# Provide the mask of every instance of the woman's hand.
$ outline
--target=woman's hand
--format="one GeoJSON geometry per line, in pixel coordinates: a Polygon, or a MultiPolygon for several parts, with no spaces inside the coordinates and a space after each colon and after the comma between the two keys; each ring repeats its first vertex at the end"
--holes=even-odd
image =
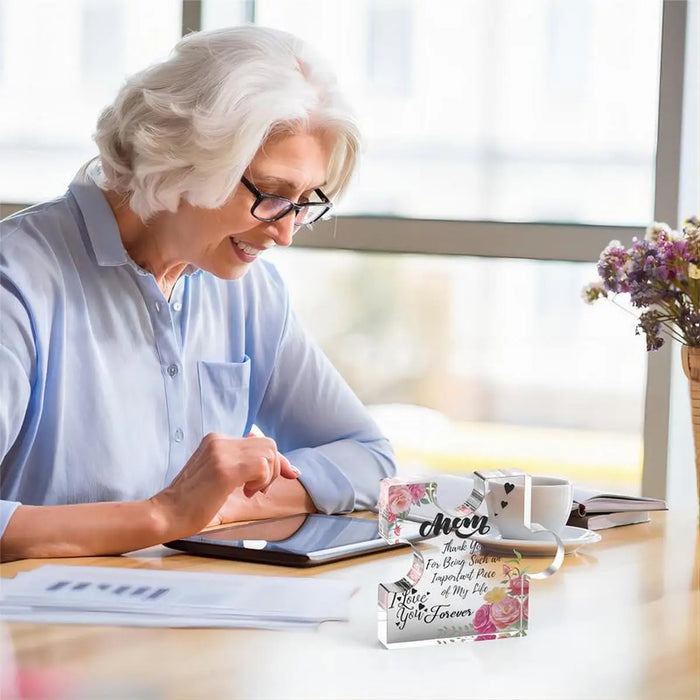
{"type": "Polygon", "coordinates": [[[221,511],[223,517],[240,520],[281,516],[314,511],[313,503],[297,477],[298,473],[278,451],[274,440],[262,437],[234,439],[210,433],[204,439],[182,470],[167,488],[147,500],[123,502],[104,502],[51,506],[19,506],[10,519],[1,540],[0,561],[26,558],[95,556],[128,552],[200,532],[221,511]],[[229,498],[233,491],[238,499],[229,498]]]}
{"type": "Polygon", "coordinates": [[[192,535],[210,524],[217,524],[217,515],[229,499],[231,493],[242,486],[245,498],[250,498],[259,492],[265,493],[272,483],[280,476],[289,479],[296,479],[299,473],[278,451],[274,440],[264,437],[230,438],[213,432],[205,436],[197,449],[178,475],[168,487],[150,499],[152,503],[163,514],[170,539],[192,535]]]}

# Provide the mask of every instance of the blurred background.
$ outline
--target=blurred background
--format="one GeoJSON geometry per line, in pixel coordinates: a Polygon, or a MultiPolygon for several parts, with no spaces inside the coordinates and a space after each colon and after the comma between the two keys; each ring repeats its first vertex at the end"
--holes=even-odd
{"type": "MultiPolygon", "coordinates": [[[[582,485],[638,495],[642,490],[645,438],[655,417],[646,406],[647,354],[630,309],[603,302],[591,308],[581,300],[581,287],[596,278],[595,263],[602,242],[624,235],[626,245],[654,219],[663,3],[652,0],[533,0],[522,4],[499,0],[202,0],[61,0],[0,0],[0,202],[10,209],[61,194],[81,164],[96,153],[91,137],[98,115],[128,75],[165,56],[183,32],[253,22],[294,32],[314,45],[330,61],[358,115],[366,140],[361,166],[333,220],[293,247],[269,255],[288,283],[296,312],[395,444],[404,471],[465,473],[476,468],[512,467],[567,476],[582,485]],[[356,250],[349,250],[353,230],[363,233],[356,250]]],[[[671,378],[668,362],[660,381],[668,399],[671,378]]]]}

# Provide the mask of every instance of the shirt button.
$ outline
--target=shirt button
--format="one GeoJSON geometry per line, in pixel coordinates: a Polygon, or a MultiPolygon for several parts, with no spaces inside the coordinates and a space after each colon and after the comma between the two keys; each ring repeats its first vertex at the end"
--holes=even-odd
{"type": "Polygon", "coordinates": [[[154,304],[154,309],[155,307],[156,312],[160,312],[161,308],[161,306],[160,302],[156,301],[154,304]]]}
{"type": "Polygon", "coordinates": [[[179,370],[177,364],[172,364],[168,366],[167,371],[170,376],[173,377],[177,375],[179,370]]]}
{"type": "Polygon", "coordinates": [[[175,302],[173,305],[173,310],[177,312],[179,312],[182,308],[182,304],[179,302],[175,302]]]}
{"type": "Polygon", "coordinates": [[[173,437],[176,443],[177,441],[178,443],[182,441],[184,437],[184,434],[182,430],[178,428],[175,432],[173,437]]]}

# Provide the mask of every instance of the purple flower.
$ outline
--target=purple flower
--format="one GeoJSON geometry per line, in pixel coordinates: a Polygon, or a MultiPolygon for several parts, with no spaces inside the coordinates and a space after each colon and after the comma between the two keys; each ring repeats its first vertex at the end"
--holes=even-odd
{"type": "Polygon", "coordinates": [[[693,311],[683,304],[679,314],[678,324],[683,334],[690,345],[700,346],[700,312],[693,311]]]}
{"type": "Polygon", "coordinates": [[[678,285],[685,283],[687,279],[686,271],[689,263],[692,259],[690,252],[688,241],[683,239],[675,239],[665,234],[661,234],[658,241],[659,256],[663,261],[668,273],[668,279],[673,281],[678,285]]]}
{"type": "Polygon", "coordinates": [[[627,252],[618,241],[612,241],[601,254],[598,264],[597,269],[606,289],[615,293],[628,291],[627,284],[627,276],[625,271],[625,267],[627,260],[627,252]]]}
{"type": "Polygon", "coordinates": [[[659,234],[663,232],[665,233],[671,230],[667,223],[660,222],[655,222],[646,228],[646,232],[645,239],[653,243],[658,242],[659,234]]]}
{"type": "Polygon", "coordinates": [[[646,339],[647,351],[654,351],[660,349],[664,344],[664,339],[660,336],[661,322],[660,323],[661,314],[655,310],[651,310],[641,314],[639,318],[639,323],[634,333],[639,334],[640,330],[645,333],[646,339]]]}
{"type": "Polygon", "coordinates": [[[677,250],[665,239],[665,233],[661,232],[659,236],[659,244],[652,243],[646,240],[636,240],[628,252],[629,257],[627,274],[630,299],[634,306],[642,308],[661,303],[674,297],[676,293],[676,281],[684,264],[675,254],[677,250]],[[659,248],[662,243],[664,248],[659,248]]]}
{"type": "Polygon", "coordinates": [[[640,279],[631,282],[629,291],[630,295],[630,299],[633,305],[639,308],[647,307],[662,302],[664,295],[664,291],[659,289],[651,280],[640,279]]]}
{"type": "Polygon", "coordinates": [[[657,350],[665,344],[661,332],[688,345],[700,347],[700,218],[692,217],[686,221],[682,233],[672,230],[665,224],[654,224],[648,228],[644,240],[634,238],[631,246],[627,250],[617,241],[612,241],[600,255],[597,267],[601,282],[588,285],[583,291],[583,299],[590,304],[601,297],[627,293],[633,306],[644,311],[640,314],[635,332],[645,336],[648,351],[657,350]]]}

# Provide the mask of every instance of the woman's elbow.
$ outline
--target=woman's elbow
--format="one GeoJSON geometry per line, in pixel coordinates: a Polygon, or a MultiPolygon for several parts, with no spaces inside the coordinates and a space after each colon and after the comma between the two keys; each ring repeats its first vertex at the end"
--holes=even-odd
{"type": "Polygon", "coordinates": [[[392,477],[396,475],[397,471],[396,457],[393,447],[387,438],[381,438],[373,442],[370,448],[377,460],[380,479],[392,477]]]}

